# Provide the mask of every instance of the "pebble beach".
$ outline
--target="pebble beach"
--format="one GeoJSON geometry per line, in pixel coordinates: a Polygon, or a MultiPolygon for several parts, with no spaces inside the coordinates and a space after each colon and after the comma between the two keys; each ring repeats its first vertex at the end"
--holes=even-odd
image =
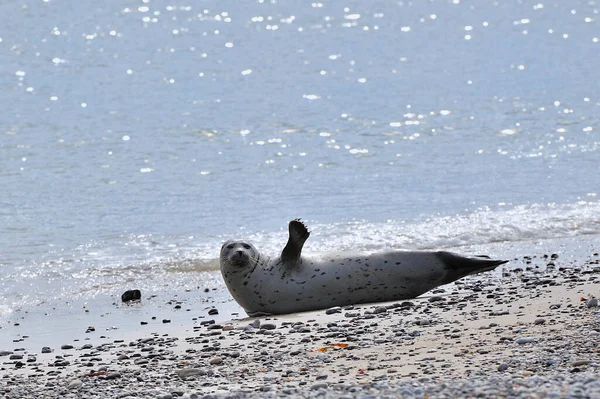
{"type": "Polygon", "coordinates": [[[600,272],[600,257],[594,251],[585,259],[575,262],[563,262],[557,254],[538,254],[512,260],[513,267],[502,270],[500,275],[470,277],[432,291],[414,300],[337,308],[287,315],[219,321],[212,317],[220,311],[215,307],[203,318],[191,318],[184,328],[163,323],[160,330],[146,323],[133,331],[118,330],[109,336],[83,337],[54,347],[20,348],[16,342],[9,348],[0,348],[1,373],[0,392],[7,398],[151,398],[358,397],[454,398],[459,397],[588,398],[600,397],[598,338],[600,334],[600,314],[597,301],[600,272]]]}

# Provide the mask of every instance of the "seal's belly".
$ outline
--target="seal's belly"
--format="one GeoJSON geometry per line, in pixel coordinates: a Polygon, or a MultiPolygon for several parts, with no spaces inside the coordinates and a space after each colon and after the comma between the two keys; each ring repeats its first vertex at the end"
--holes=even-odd
{"type": "Polygon", "coordinates": [[[422,253],[415,257],[413,253],[393,253],[371,254],[362,256],[334,257],[323,256],[317,257],[303,257],[297,267],[271,276],[270,281],[263,280],[261,285],[266,288],[262,296],[263,311],[268,309],[268,313],[286,313],[353,304],[379,302],[413,298],[439,285],[443,277],[442,266],[436,258],[426,253],[422,253]]]}

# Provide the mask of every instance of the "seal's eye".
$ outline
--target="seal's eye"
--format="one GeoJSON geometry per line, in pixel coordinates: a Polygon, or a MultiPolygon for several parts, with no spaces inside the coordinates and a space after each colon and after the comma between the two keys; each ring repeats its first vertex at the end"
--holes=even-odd
{"type": "Polygon", "coordinates": [[[234,244],[229,244],[228,246],[227,244],[227,249],[233,249],[234,248],[234,244]]]}
{"type": "Polygon", "coordinates": [[[249,249],[252,247],[248,244],[246,244],[244,243],[243,245],[245,249],[249,249]]]}

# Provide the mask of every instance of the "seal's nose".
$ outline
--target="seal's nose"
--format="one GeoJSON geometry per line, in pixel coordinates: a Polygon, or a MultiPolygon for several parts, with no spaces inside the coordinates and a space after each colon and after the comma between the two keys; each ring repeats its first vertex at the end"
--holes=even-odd
{"type": "Polygon", "coordinates": [[[241,257],[243,253],[243,251],[241,250],[237,250],[236,253],[238,257],[241,257]]]}

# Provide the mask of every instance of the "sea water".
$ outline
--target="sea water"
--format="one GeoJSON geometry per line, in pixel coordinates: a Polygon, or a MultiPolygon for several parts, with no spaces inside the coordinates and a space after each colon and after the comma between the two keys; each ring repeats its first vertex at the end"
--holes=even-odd
{"type": "Polygon", "coordinates": [[[592,249],[600,229],[600,121],[600,5],[594,1],[284,1],[195,1],[167,0],[68,2],[56,0],[8,1],[0,10],[0,327],[14,335],[14,325],[28,313],[32,324],[52,326],[59,319],[66,323],[94,309],[109,321],[129,319],[131,310],[118,307],[121,292],[139,287],[148,303],[185,296],[198,308],[218,303],[233,305],[218,274],[218,255],[222,242],[233,237],[250,238],[261,251],[275,256],[284,245],[288,220],[303,217],[312,232],[305,251],[407,249],[481,250],[509,258],[530,248],[533,253],[541,240],[584,240],[592,249]]]}

